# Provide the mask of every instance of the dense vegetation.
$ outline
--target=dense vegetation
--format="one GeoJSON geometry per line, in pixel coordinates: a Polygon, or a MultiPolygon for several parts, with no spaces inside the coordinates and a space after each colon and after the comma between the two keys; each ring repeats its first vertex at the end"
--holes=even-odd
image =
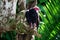
{"type": "Polygon", "coordinates": [[[42,34],[42,38],[37,38],[36,36],[35,40],[60,40],[60,2],[59,4],[60,0],[48,0],[42,1],[44,0],[38,0],[38,6],[40,7],[41,13],[40,11],[40,16],[42,20],[43,23],[40,22],[39,28],[38,29],[38,33],[42,34]]]}

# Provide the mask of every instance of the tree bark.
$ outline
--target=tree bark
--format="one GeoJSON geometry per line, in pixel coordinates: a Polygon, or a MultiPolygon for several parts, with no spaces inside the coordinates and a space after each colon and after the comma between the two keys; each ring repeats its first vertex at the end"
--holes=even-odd
{"type": "MultiPolygon", "coordinates": [[[[10,30],[14,27],[12,26],[11,28],[11,26],[13,23],[14,25],[13,20],[17,19],[15,18],[16,14],[16,8],[17,0],[0,0],[0,33],[4,32],[6,33],[6,31],[12,31],[10,30]],[[11,23],[12,23],[12,24],[11,25],[11,23]],[[1,32],[1,31],[2,31],[3,32],[1,32]]],[[[15,21],[14,20],[14,22],[15,22],[15,21]]]]}

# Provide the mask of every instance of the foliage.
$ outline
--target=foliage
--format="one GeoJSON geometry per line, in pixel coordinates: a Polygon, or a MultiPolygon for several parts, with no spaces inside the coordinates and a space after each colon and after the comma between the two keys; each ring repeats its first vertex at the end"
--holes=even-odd
{"type": "MultiPolygon", "coordinates": [[[[60,2],[59,4],[60,1],[58,0],[49,0],[45,2],[43,3],[45,4],[40,4],[39,2],[38,6],[39,6],[41,10],[40,15],[41,18],[43,23],[40,23],[38,30],[38,33],[42,34],[42,38],[37,38],[36,36],[35,40],[60,40],[60,6],[59,8],[60,2]],[[45,15],[46,15],[46,16],[45,17],[45,15]]],[[[42,0],[38,0],[40,1],[42,0]]]]}

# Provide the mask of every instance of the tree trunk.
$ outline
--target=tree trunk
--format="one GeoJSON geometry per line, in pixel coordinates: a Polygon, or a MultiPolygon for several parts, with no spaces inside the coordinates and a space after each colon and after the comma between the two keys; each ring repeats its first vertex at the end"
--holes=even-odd
{"type": "Polygon", "coordinates": [[[41,35],[40,35],[35,31],[32,29],[32,31],[29,27],[29,26],[24,19],[25,19],[25,14],[26,8],[26,0],[19,0],[18,3],[18,7],[17,11],[18,9],[17,21],[18,26],[19,24],[18,29],[19,33],[18,36],[18,40],[31,40],[32,36],[33,35],[37,35],[35,36],[41,37],[41,35]],[[25,11],[21,11],[24,10],[25,10],[25,11]],[[25,2],[24,3],[24,1],[25,1],[25,2]],[[24,7],[24,5],[25,5],[25,6],[24,7]],[[23,34],[22,35],[22,33],[23,33],[23,34]]]}
{"type": "MultiPolygon", "coordinates": [[[[17,4],[17,0],[0,0],[0,33],[5,32],[6,33],[7,31],[11,31],[12,28],[13,28],[13,26],[11,27],[11,25],[13,25],[14,23],[13,23],[13,20],[15,20],[15,16],[16,16],[16,4],[17,4]],[[11,24],[12,23],[12,24],[11,24]],[[2,32],[1,31],[2,31],[2,32]]],[[[14,22],[15,22],[15,21],[14,22]]]]}

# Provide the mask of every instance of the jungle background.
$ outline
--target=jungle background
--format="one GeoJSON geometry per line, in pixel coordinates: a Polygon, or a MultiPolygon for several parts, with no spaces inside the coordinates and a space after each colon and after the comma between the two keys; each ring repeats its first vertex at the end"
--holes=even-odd
{"type": "MultiPolygon", "coordinates": [[[[34,40],[60,40],[60,0],[37,0],[37,2],[38,4],[37,5],[40,8],[41,11],[40,12],[39,14],[40,14],[40,23],[38,28],[38,33],[42,35],[41,38],[38,38],[36,35],[34,40]]],[[[16,15],[20,16],[20,14],[19,14],[21,10],[23,10],[25,9],[24,6],[23,6],[24,4],[22,3],[22,5],[19,6],[18,5],[16,6],[16,4],[15,4],[15,7],[16,7],[15,10],[18,11],[16,12],[15,11],[13,12],[14,13],[12,18],[14,18],[14,19],[12,19],[8,17],[6,17],[8,21],[7,21],[7,23],[3,23],[0,21],[0,27],[2,23],[4,26],[6,26],[7,30],[10,30],[7,28],[8,26],[11,26],[12,29],[10,31],[7,31],[5,30],[6,32],[4,32],[2,33],[2,38],[5,38],[3,40],[15,40],[16,38],[15,36],[16,36],[16,30],[15,30],[15,27],[16,26],[15,23],[16,23],[16,20],[15,20],[15,13],[16,15]],[[8,26],[4,25],[7,24],[8,26]],[[21,8],[19,9],[20,6],[21,8]],[[16,9],[16,8],[18,8],[16,9]],[[20,10],[20,9],[22,9],[20,10]]],[[[25,30],[25,29],[20,28],[20,32],[24,32],[27,33],[25,30]],[[23,30],[21,31],[21,29],[23,30]]],[[[19,23],[19,24],[17,25],[17,28],[19,29],[19,27],[22,27],[22,24],[19,23]]],[[[2,9],[1,9],[1,0],[0,0],[0,13],[1,13],[2,9]]],[[[26,39],[28,39],[30,36],[28,35],[26,39]]],[[[0,14],[0,20],[1,20],[1,14],[0,14]]],[[[4,19],[2,20],[4,22],[5,21],[4,19]]],[[[11,12],[10,10],[8,13],[11,12]]],[[[27,3],[29,0],[27,0],[27,3]]],[[[31,33],[28,31],[28,33],[31,33]]],[[[19,0],[18,2],[20,2],[19,0]]],[[[5,8],[3,8],[5,10],[5,8]]],[[[9,14],[11,16],[11,14],[9,14]]],[[[15,1],[14,1],[15,2],[15,1]]],[[[4,6],[3,6],[4,7],[4,6]]],[[[5,13],[5,12],[4,12],[5,13]]],[[[4,17],[5,18],[5,17],[4,17]]],[[[20,20],[20,19],[19,19],[20,20]]],[[[1,31],[0,31],[1,32],[1,31]]],[[[1,36],[1,35],[0,36],[1,36]]],[[[25,37],[25,36],[24,36],[25,37]]],[[[21,38],[21,37],[20,37],[21,38]]],[[[21,39],[22,40],[22,39],[21,39]]],[[[24,40],[24,39],[23,40],[24,40]]]]}
{"type": "Polygon", "coordinates": [[[42,34],[42,38],[41,39],[36,37],[35,40],[60,40],[60,2],[59,4],[60,0],[38,0],[38,4],[37,4],[40,8],[41,9],[40,16],[42,20],[42,22],[43,22],[45,23],[40,23],[38,30],[39,31],[37,32],[42,34]]]}

